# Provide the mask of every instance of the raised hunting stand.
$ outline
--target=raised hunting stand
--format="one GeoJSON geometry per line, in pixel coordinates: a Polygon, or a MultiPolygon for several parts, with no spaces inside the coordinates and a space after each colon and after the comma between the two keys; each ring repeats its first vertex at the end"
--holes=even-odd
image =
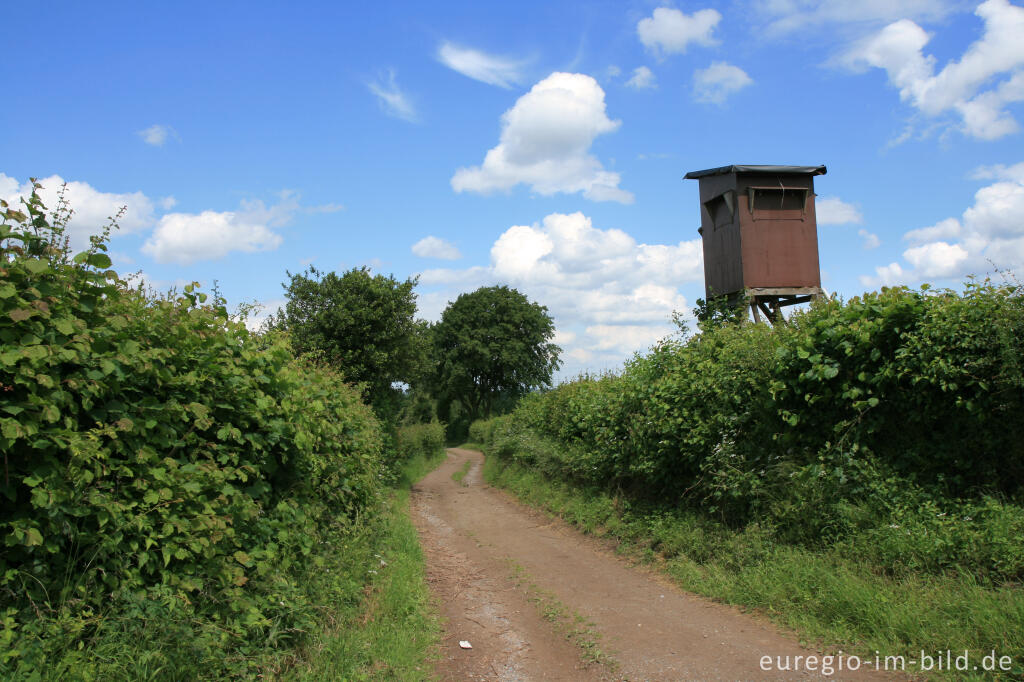
{"type": "Polygon", "coordinates": [[[731,165],[687,173],[685,179],[698,179],[702,222],[698,231],[702,236],[707,301],[723,296],[736,303],[744,298],[749,300],[754,320],[760,322],[760,312],[773,324],[782,319],[781,308],[802,303],[824,295],[820,282],[813,176],[826,174],[826,166],[731,165]]]}

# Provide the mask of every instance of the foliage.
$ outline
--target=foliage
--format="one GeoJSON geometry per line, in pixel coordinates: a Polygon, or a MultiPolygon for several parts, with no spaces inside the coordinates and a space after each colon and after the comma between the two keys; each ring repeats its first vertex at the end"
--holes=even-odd
{"type": "Polygon", "coordinates": [[[438,422],[399,426],[396,433],[396,447],[402,460],[407,460],[417,456],[429,457],[442,450],[445,444],[445,425],[438,422]]]}
{"type": "Polygon", "coordinates": [[[344,375],[347,380],[364,385],[367,399],[381,417],[391,422],[398,412],[400,393],[393,384],[411,382],[422,370],[424,325],[415,321],[416,305],[415,278],[400,282],[392,276],[372,275],[367,267],[351,269],[340,276],[334,272],[324,273],[311,266],[305,273],[289,274],[291,280],[284,286],[288,302],[274,324],[287,331],[296,352],[315,354],[344,375]]]}
{"type": "Polygon", "coordinates": [[[531,302],[517,290],[502,286],[480,288],[473,292],[461,295],[445,309],[440,322],[432,328],[437,364],[436,389],[447,404],[457,400],[470,420],[491,415],[501,400],[513,400],[533,389],[550,385],[552,374],[560,365],[558,358],[560,349],[551,342],[554,335],[554,324],[545,307],[531,302]]]}
{"type": "MultiPolygon", "coordinates": [[[[746,296],[709,295],[708,300],[697,298],[693,313],[698,322],[698,326],[702,331],[726,324],[736,324],[746,320],[750,301],[746,296]]],[[[677,311],[673,316],[673,322],[684,332],[688,329],[681,315],[677,311]]]]}
{"type": "Polygon", "coordinates": [[[1024,384],[1020,359],[1024,350],[1024,297],[1018,286],[985,282],[970,282],[963,293],[895,288],[841,302],[824,300],[780,327],[750,324],[711,325],[685,343],[670,339],[629,363],[620,376],[582,377],[546,393],[527,396],[513,414],[473,428],[475,441],[487,435],[494,452],[551,476],[585,486],[596,486],[672,507],[689,508],[737,528],[758,520],[778,540],[813,546],[845,546],[872,559],[883,572],[966,570],[982,581],[1024,580],[1024,419],[1024,384]]]}
{"type": "Polygon", "coordinates": [[[35,193],[21,212],[4,205],[0,236],[0,451],[5,469],[0,484],[0,592],[3,596],[0,672],[4,678],[30,676],[59,660],[83,677],[173,675],[178,666],[203,666],[205,675],[241,674],[265,665],[317,623],[322,595],[311,594],[305,574],[323,560],[323,551],[339,551],[351,529],[378,506],[382,440],[378,420],[337,373],[296,360],[285,338],[275,333],[258,339],[227,315],[221,300],[210,302],[191,285],[161,298],[127,286],[111,269],[102,236],[84,253],[69,259],[60,212],[50,219],[35,193]],[[130,672],[103,663],[119,659],[103,649],[112,641],[128,643],[140,657],[130,672]]]}
{"type": "Polygon", "coordinates": [[[433,469],[444,457],[444,450],[439,447],[429,452],[407,455],[401,470],[402,483],[386,501],[383,513],[355,533],[337,558],[342,576],[367,576],[366,586],[350,578],[362,599],[353,599],[346,593],[341,601],[331,601],[341,606],[321,631],[313,634],[303,648],[295,665],[286,670],[281,679],[342,680],[406,680],[418,682],[429,678],[430,659],[435,656],[441,635],[435,604],[426,583],[424,560],[417,532],[408,515],[409,487],[433,469]]]}

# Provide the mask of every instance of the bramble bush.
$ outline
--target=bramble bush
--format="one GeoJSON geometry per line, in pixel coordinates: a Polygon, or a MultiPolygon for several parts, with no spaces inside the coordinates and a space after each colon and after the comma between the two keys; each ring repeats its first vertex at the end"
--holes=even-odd
{"type": "Polygon", "coordinates": [[[255,336],[191,284],[181,294],[153,295],[124,283],[111,268],[104,237],[94,238],[90,249],[70,259],[64,229],[70,212],[62,204],[50,215],[34,191],[20,211],[3,203],[0,226],[0,506],[0,675],[6,679],[36,675],[90,677],[174,676],[184,669],[214,676],[244,673],[267,663],[266,651],[292,644],[317,622],[322,606],[303,577],[328,549],[340,552],[348,532],[379,505],[382,437],[378,422],[357,392],[332,371],[297,360],[282,335],[255,336]],[[131,647],[140,657],[128,673],[119,646],[131,647]]]}
{"type": "Polygon", "coordinates": [[[984,580],[1024,580],[1024,374],[1024,298],[1020,285],[971,281],[962,292],[890,288],[846,301],[822,301],[784,325],[708,324],[687,341],[669,339],[628,363],[621,375],[582,377],[548,392],[527,396],[513,414],[473,426],[494,453],[578,485],[599,487],[672,508],[688,507],[735,528],[755,523],[782,541],[811,545],[845,545],[887,571],[964,569],[984,580]]]}

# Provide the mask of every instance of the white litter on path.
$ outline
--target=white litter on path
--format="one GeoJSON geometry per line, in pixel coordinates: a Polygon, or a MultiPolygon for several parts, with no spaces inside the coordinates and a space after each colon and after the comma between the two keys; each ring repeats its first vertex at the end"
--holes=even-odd
{"type": "Polygon", "coordinates": [[[460,640],[459,645],[462,649],[472,649],[472,646],[470,642],[466,640],[460,640]]]}

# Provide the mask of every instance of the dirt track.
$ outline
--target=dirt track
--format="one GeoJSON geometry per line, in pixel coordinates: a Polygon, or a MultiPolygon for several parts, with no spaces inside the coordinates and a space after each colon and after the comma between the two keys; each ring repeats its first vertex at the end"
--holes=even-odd
{"type": "MultiPolygon", "coordinates": [[[[428,578],[447,622],[438,674],[444,680],[576,680],[803,679],[821,677],[820,673],[765,671],[760,668],[761,656],[805,656],[812,654],[766,622],[732,608],[680,591],[660,576],[629,564],[564,524],[517,504],[506,494],[481,482],[482,455],[475,451],[451,449],[447,461],[413,488],[412,509],[427,561],[428,578]],[[554,599],[592,624],[591,630],[600,634],[595,644],[613,659],[612,664],[584,663],[583,649],[573,644],[543,615],[554,599]],[[450,478],[468,459],[473,463],[461,485],[450,478]],[[473,649],[460,649],[459,640],[469,640],[473,649]]],[[[858,675],[838,671],[827,680],[882,677],[863,668],[858,675]]]]}

